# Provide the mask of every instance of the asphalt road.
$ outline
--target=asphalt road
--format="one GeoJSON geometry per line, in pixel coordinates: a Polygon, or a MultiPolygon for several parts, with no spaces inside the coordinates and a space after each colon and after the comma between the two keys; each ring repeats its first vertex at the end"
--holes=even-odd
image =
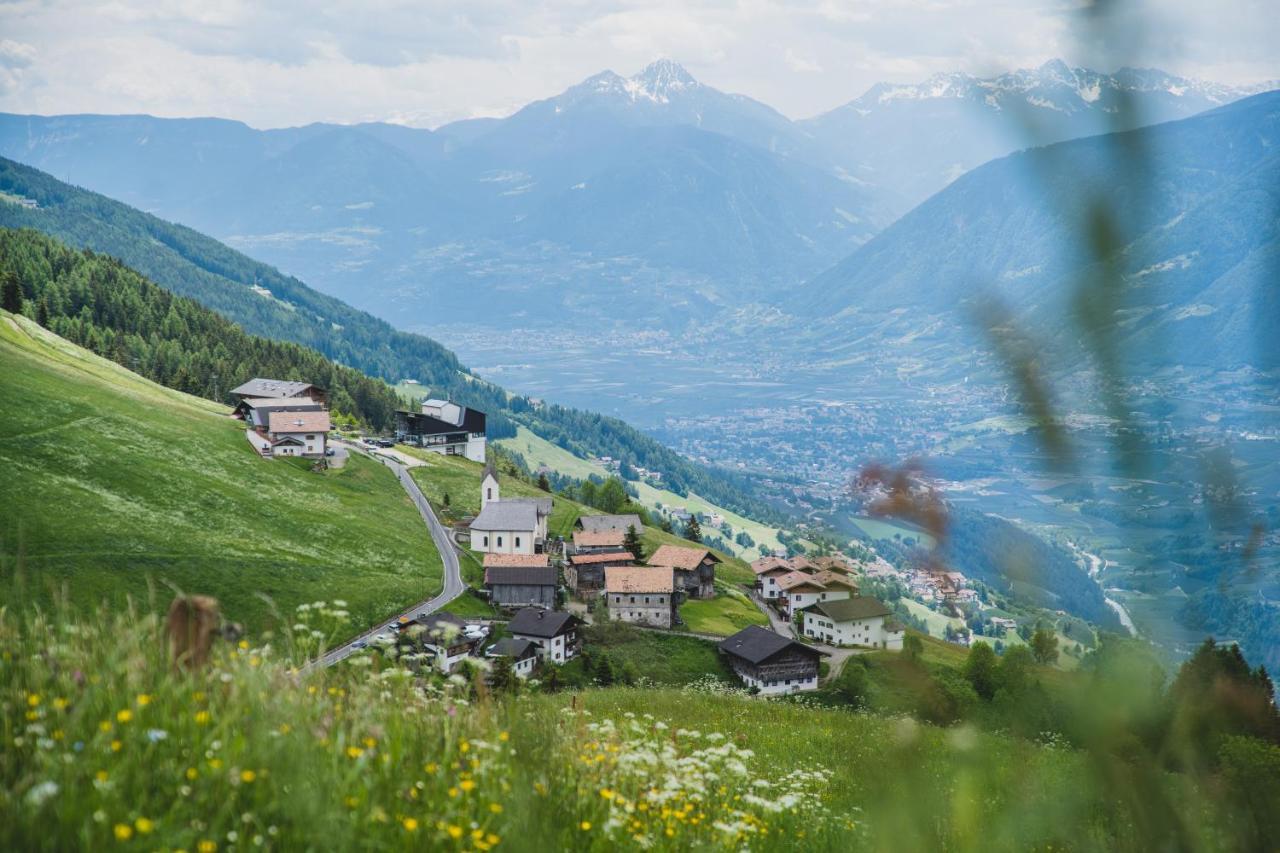
{"type": "Polygon", "coordinates": [[[358,650],[358,644],[371,642],[372,638],[393,628],[403,616],[410,619],[436,611],[463,594],[467,586],[462,581],[458,553],[445,528],[434,513],[427,500],[404,466],[393,459],[355,444],[343,442],[343,446],[351,452],[358,452],[375,459],[392,470],[417,507],[441,556],[444,570],[444,587],[441,593],[430,599],[420,602],[331,650],[308,668],[329,666],[346,658],[358,650]]]}

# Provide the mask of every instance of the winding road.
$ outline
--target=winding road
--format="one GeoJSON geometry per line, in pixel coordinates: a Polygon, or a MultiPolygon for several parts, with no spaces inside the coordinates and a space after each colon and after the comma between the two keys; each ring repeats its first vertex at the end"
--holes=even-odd
{"type": "Polygon", "coordinates": [[[410,475],[407,466],[387,456],[349,442],[341,442],[349,452],[357,452],[381,462],[395,473],[400,483],[417,507],[441,556],[444,570],[444,588],[438,595],[414,605],[403,612],[336,647],[303,670],[329,666],[348,657],[380,634],[396,626],[401,618],[412,619],[438,610],[464,593],[467,585],[462,581],[458,552],[446,529],[435,514],[428,501],[410,475]]]}

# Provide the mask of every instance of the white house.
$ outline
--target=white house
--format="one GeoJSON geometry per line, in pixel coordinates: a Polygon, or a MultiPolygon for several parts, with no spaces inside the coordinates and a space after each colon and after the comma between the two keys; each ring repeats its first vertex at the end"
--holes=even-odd
{"type": "Polygon", "coordinates": [[[459,662],[472,654],[478,642],[477,638],[466,633],[467,627],[464,620],[452,614],[439,612],[415,618],[400,629],[400,637],[412,644],[416,643],[423,651],[434,656],[436,669],[444,673],[451,673],[459,662]]]}
{"type": "Polygon", "coordinates": [[[321,410],[292,412],[286,411],[270,411],[268,426],[265,435],[259,431],[249,430],[251,442],[262,451],[261,439],[269,443],[270,456],[300,456],[321,457],[325,455],[328,432],[331,428],[329,412],[321,410]],[[255,435],[260,441],[254,441],[255,435]]]}
{"type": "Polygon", "coordinates": [[[779,589],[778,599],[781,603],[783,612],[790,617],[809,606],[822,602],[849,598],[853,591],[846,585],[826,585],[813,576],[800,571],[793,571],[778,578],[776,582],[779,589]]]}
{"type": "Polygon", "coordinates": [[[547,535],[547,521],[552,509],[552,498],[530,498],[502,499],[496,472],[491,465],[485,468],[481,486],[481,512],[470,524],[472,550],[488,553],[505,554],[541,554],[547,535]]]}
{"type": "Polygon", "coordinates": [[[892,621],[892,611],[875,597],[857,596],[850,598],[816,603],[803,611],[802,632],[804,636],[833,645],[874,647],[901,650],[904,632],[900,625],[892,621]]]}
{"type": "Polygon", "coordinates": [[[445,400],[431,399],[423,402],[419,412],[397,411],[396,438],[401,442],[445,455],[460,455],[476,462],[484,462],[486,455],[486,413],[445,400]]]}
{"type": "Polygon", "coordinates": [[[781,593],[777,583],[779,578],[794,571],[787,561],[773,556],[766,556],[754,561],[750,565],[756,577],[756,589],[760,596],[767,600],[777,599],[781,593]]]}
{"type": "Polygon", "coordinates": [[[522,679],[527,679],[533,674],[538,658],[538,647],[531,641],[527,639],[504,638],[489,648],[486,653],[487,657],[496,658],[505,657],[511,659],[513,674],[522,679]]]}
{"type": "Polygon", "coordinates": [[[538,648],[538,655],[559,665],[576,656],[578,649],[576,629],[578,624],[578,619],[569,613],[533,607],[518,610],[507,626],[513,639],[529,641],[538,648]]]}

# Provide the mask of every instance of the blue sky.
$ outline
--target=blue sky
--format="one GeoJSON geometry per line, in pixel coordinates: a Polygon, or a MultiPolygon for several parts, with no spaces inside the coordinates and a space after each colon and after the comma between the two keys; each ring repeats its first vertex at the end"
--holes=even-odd
{"type": "Polygon", "coordinates": [[[1058,57],[1101,70],[1137,64],[1232,84],[1280,78],[1280,18],[1273,0],[1148,0],[1107,3],[1110,32],[1124,33],[1123,44],[1114,44],[1088,26],[1090,0],[893,0],[664,0],[653,2],[594,0],[542,3],[525,0],[372,0],[311,4],[236,0],[12,0],[0,0],[0,111],[45,113],[91,112],[226,116],[263,128],[322,121],[392,120],[424,127],[476,115],[503,115],[536,98],[549,96],[606,67],[629,75],[659,55],[678,60],[704,83],[757,98],[793,117],[807,117],[851,100],[877,81],[912,82],[942,70],[989,74],[1058,57]]]}

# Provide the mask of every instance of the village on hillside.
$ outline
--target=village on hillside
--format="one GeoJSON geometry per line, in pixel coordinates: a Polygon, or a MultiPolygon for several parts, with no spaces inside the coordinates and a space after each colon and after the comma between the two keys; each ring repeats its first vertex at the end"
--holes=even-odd
{"type": "MultiPolygon", "coordinates": [[[[928,627],[904,602],[947,623],[946,640],[968,646],[974,634],[956,614],[990,609],[977,589],[959,572],[938,573],[912,567],[895,567],[861,542],[855,552],[816,555],[761,548],[762,555],[748,564],[752,580],[717,577],[726,557],[705,543],[700,524],[716,529],[724,519],[668,506],[655,515],[674,540],[646,550],[645,541],[655,514],[646,509],[623,513],[576,512],[568,535],[552,534],[548,523],[562,497],[551,492],[542,468],[536,495],[504,493],[504,482],[487,441],[485,413],[448,400],[426,399],[414,410],[397,411],[395,437],[341,437],[335,434],[324,388],[305,382],[255,378],[233,389],[236,417],[244,422],[247,441],[265,459],[300,457],[324,466],[340,465],[348,452],[366,453],[393,464],[419,464],[411,454],[430,453],[482,464],[475,512],[453,525],[448,546],[479,565],[483,575],[462,593],[483,603],[485,616],[451,612],[447,606],[405,614],[349,644],[348,652],[373,645],[424,662],[447,675],[467,659],[489,661],[522,680],[538,677],[575,659],[583,650],[584,625],[614,623],[715,643],[722,662],[753,694],[782,695],[817,689],[821,675],[853,653],[903,650],[909,619],[929,634],[928,627]],[[736,632],[702,633],[686,624],[681,611],[689,601],[715,604],[730,594],[757,615],[736,632]],[[871,590],[892,596],[892,605],[871,590]]],[[[984,627],[997,638],[1020,627],[1017,619],[990,614],[984,627]]],[[[651,483],[661,482],[662,472],[635,469],[635,475],[651,483]]],[[[619,460],[603,458],[607,470],[619,470],[619,460]]]]}

